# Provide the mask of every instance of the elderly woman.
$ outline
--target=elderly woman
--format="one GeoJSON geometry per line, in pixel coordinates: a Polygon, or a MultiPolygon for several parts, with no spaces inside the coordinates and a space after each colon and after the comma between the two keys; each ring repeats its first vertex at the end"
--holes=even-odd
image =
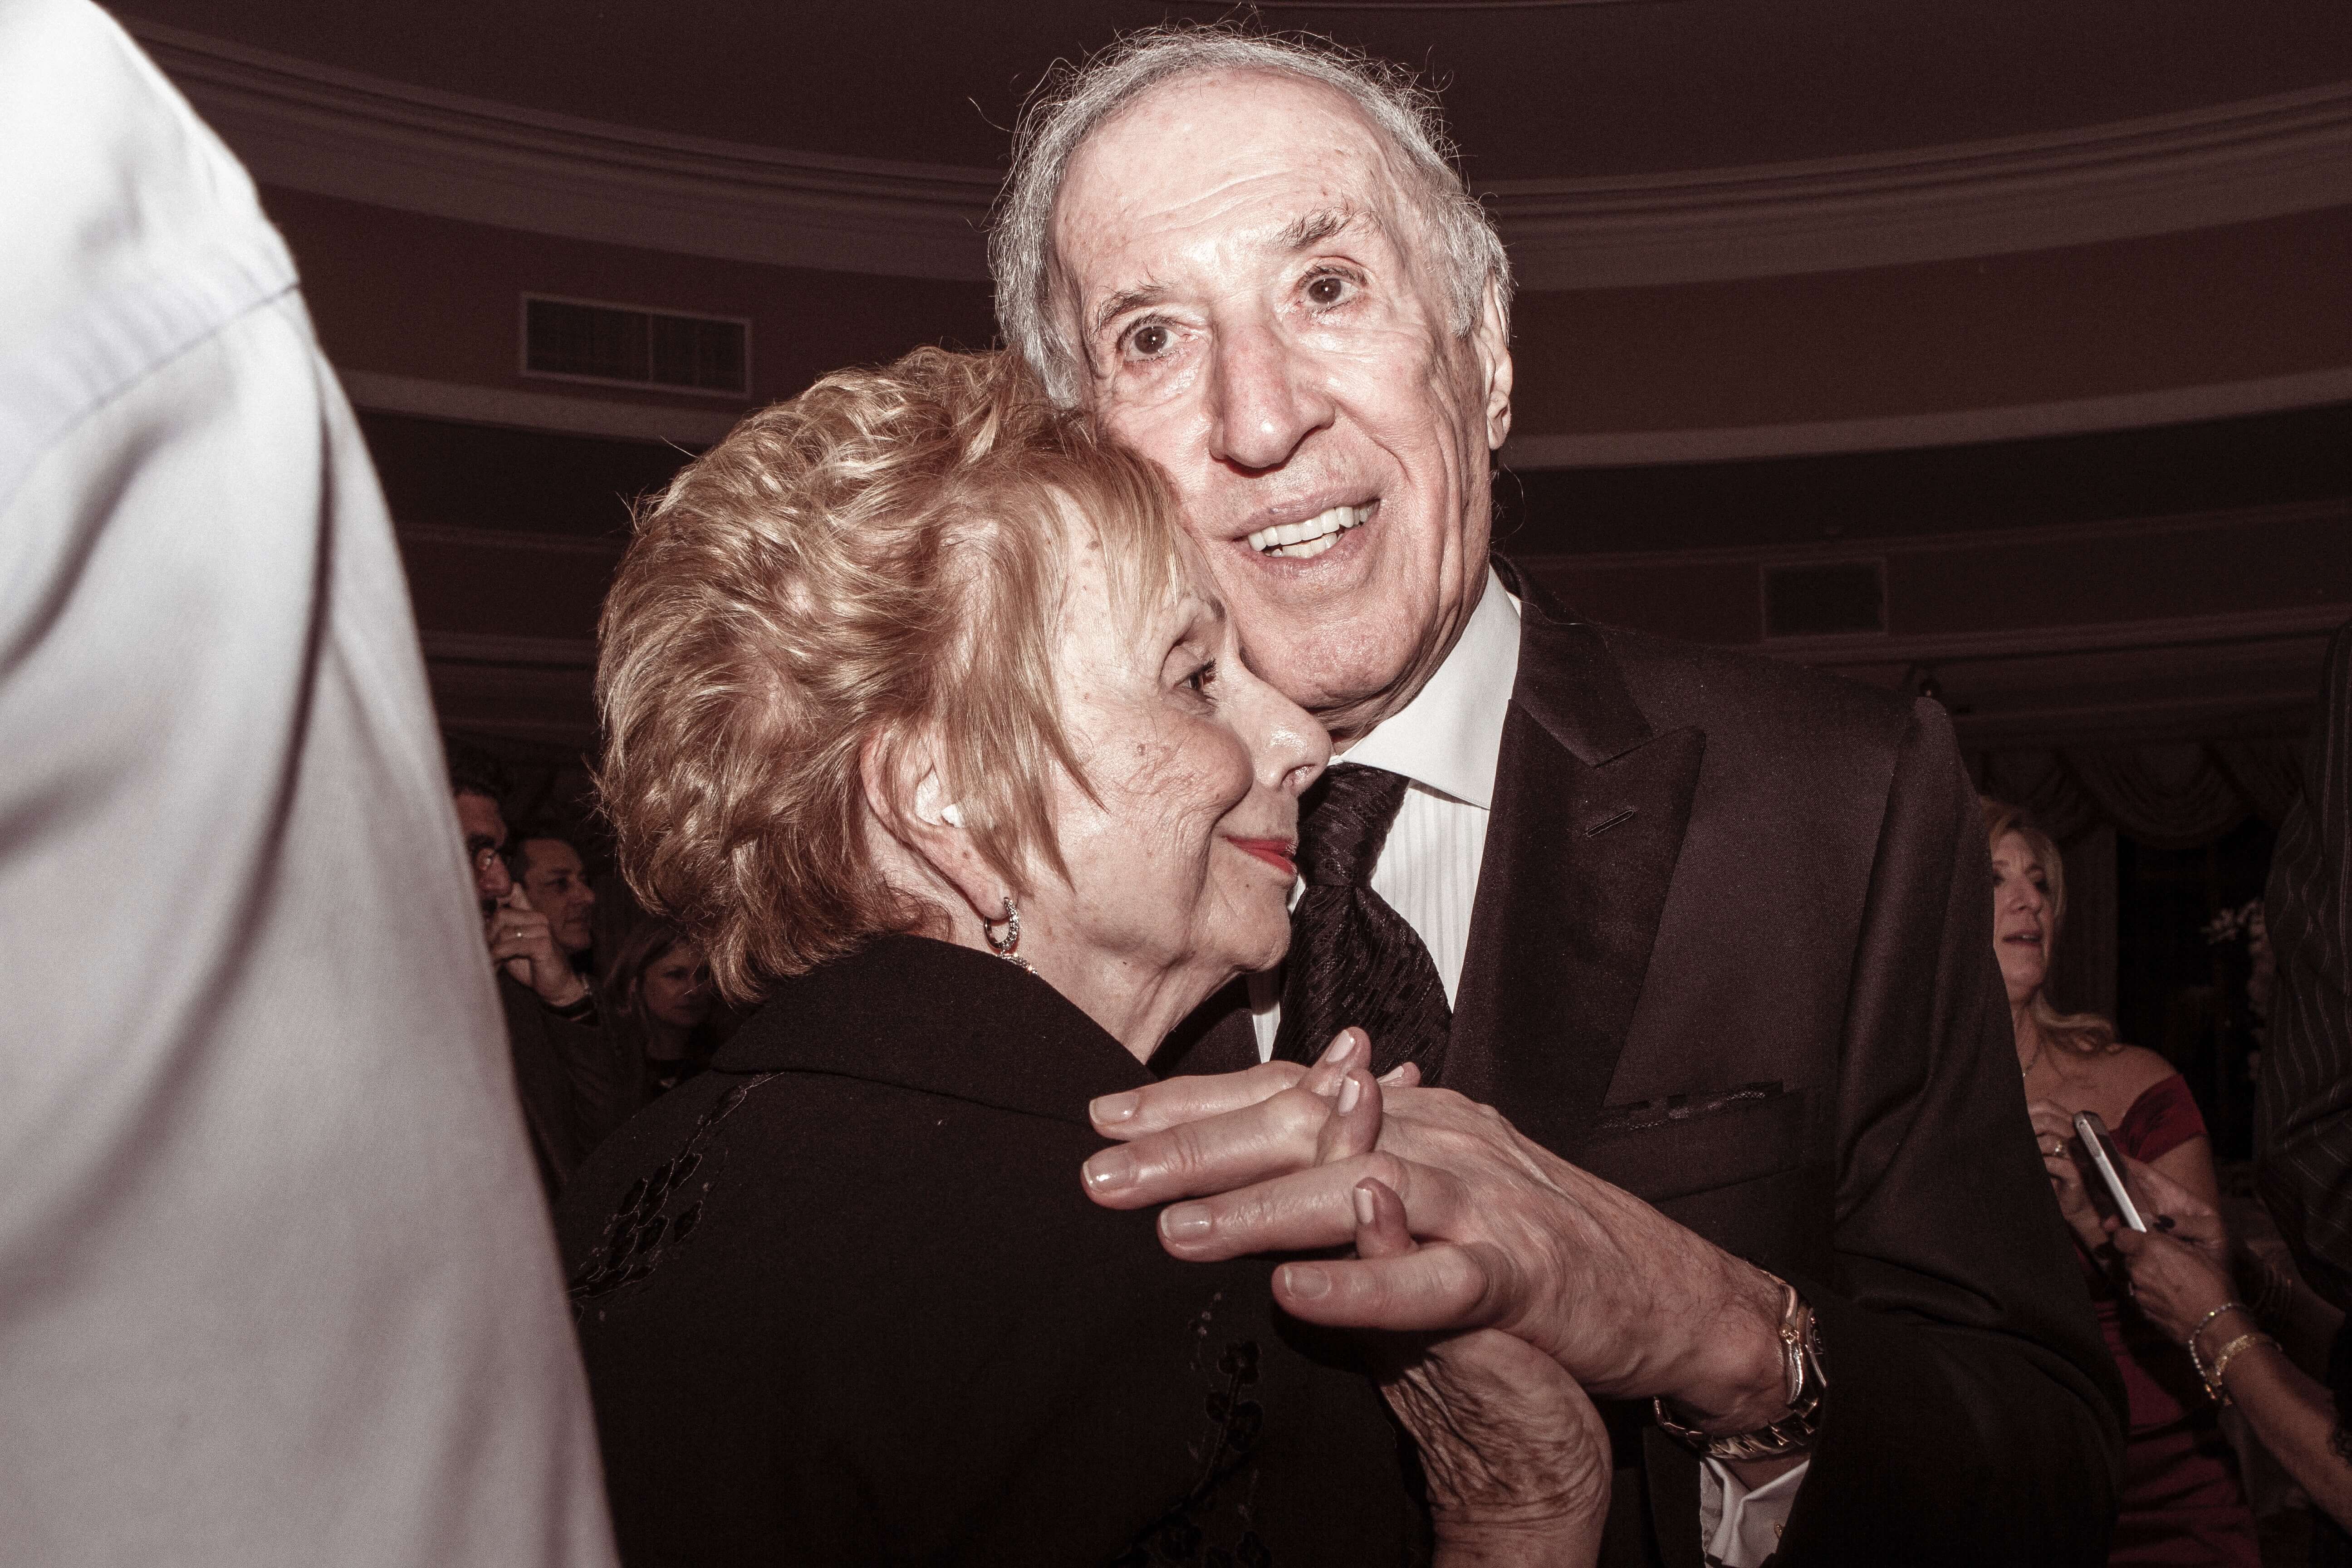
{"type": "Polygon", "coordinates": [[[2237,1474],[2235,1459],[2188,1351],[2126,1301],[2101,1262],[2111,1255],[2072,1119],[2081,1110],[2097,1112],[2124,1154],[2155,1168],[2209,1207],[2218,1202],[2218,1186],[2204,1124],[2185,1080],[2159,1054],[2117,1041],[2112,1024],[2094,1015],[2061,1013],[2044,989],[2064,910],[2063,866],[2055,844],[2017,807],[1989,798],[1982,802],[1993,869],[1993,937],[2010,1005],[2029,1116],[2062,1211],[2079,1243],[2086,1283],[2130,1401],[2125,1473],[2110,1564],[2215,1564],[2259,1568],[2256,1528],[2237,1474]]]}
{"type": "MultiPolygon", "coordinates": [[[[667,1095],[606,1143],[572,1185],[561,1221],[619,1536],[630,1562],[1407,1562],[1427,1548],[1412,1468],[1355,1352],[1276,1313],[1265,1260],[1202,1267],[1169,1258],[1146,1215],[1099,1209],[1081,1194],[1090,1099],[1142,1085],[1162,1037],[1215,988],[1285,952],[1298,794],[1328,759],[1321,729],[1253,675],[1156,471],[1045,405],[1010,360],[921,351],[882,371],[839,374],[744,422],[646,511],[605,608],[599,691],[609,743],[601,782],[632,887],[698,944],[730,1001],[763,1004],[704,1073],[667,1095]]],[[[1547,1357],[1493,1333],[1383,1352],[1371,1368],[1422,1447],[1439,1557],[1468,1563],[1590,1561],[1606,1500],[1609,1447],[1589,1402],[1547,1357]]],[[[1381,1104],[1360,1032],[1345,1031],[1314,1078],[1334,1158],[1370,1148],[1381,1104]]],[[[1360,1250],[1408,1250],[1396,1195],[1370,1181],[1359,1186],[1360,1250]]]]}

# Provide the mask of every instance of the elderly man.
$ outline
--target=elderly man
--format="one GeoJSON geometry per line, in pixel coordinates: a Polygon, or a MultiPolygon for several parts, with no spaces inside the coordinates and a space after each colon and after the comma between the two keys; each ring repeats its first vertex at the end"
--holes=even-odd
{"type": "Polygon", "coordinates": [[[1276,1285],[1295,1314],[1332,1324],[1424,1331],[1496,1325],[1547,1351],[1615,1407],[1619,1460],[1607,1562],[2100,1562],[2111,1520],[2121,1400],[2024,1125],[1982,893],[1988,873],[1976,805],[1942,712],[1794,669],[1602,628],[1564,610],[1489,552],[1489,456],[1510,428],[1509,272],[1498,239],[1450,167],[1433,110],[1391,71],[1328,53],[1218,30],[1143,34],[1096,58],[1030,111],[992,244],[1002,324],[1042,374],[1172,474],[1257,669],[1327,721],[1343,754],[1302,833],[1304,882],[1287,969],[1198,1025],[1183,1077],[1097,1106],[1097,1125],[1122,1143],[1088,1163],[1088,1189],[1116,1207],[1165,1202],[1162,1240],[1181,1258],[1344,1245],[1366,1175],[1393,1186],[1423,1247],[1403,1258],[1286,1265],[1276,1285]],[[1296,1086],[1306,1063],[1346,1024],[1364,1024],[1393,1089],[1378,1152],[1317,1167],[1322,1104],[1296,1086]]]}

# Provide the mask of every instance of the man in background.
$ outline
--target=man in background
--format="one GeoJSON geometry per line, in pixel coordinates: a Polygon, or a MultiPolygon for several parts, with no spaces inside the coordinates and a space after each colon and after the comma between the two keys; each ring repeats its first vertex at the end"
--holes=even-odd
{"type": "Polygon", "coordinates": [[[242,170],[113,22],[85,0],[0,0],[0,1554],[16,1563],[235,1565],[611,1564],[613,1560],[589,1406],[498,1029],[398,556],[358,429],[308,323],[290,260],[242,170]]]}
{"type": "Polygon", "coordinates": [[[591,942],[588,915],[594,902],[575,849],[561,838],[541,834],[511,846],[502,812],[487,775],[462,763],[452,767],[451,787],[469,858],[475,893],[503,1014],[514,1078],[542,1188],[551,1201],[586,1155],[638,1106],[638,1076],[605,1018],[584,966],[591,942]],[[540,907],[515,869],[530,869],[533,845],[539,846],[540,886],[552,903],[553,916],[540,907]]]}
{"type": "Polygon", "coordinates": [[[597,900],[577,846],[558,833],[542,829],[529,831],[514,841],[509,859],[509,872],[533,909],[546,915],[555,942],[569,957],[576,971],[593,975],[592,914],[597,900]]]}
{"type": "MultiPolygon", "coordinates": [[[[2310,1283],[2339,1307],[2352,1307],[2352,623],[2334,637],[2326,661],[2320,702],[2304,755],[2303,793],[2281,825],[2265,893],[2264,918],[2276,965],[2258,1087],[2255,1152],[2259,1192],[2310,1283]]],[[[2338,1455],[2347,1454],[2344,1412],[2352,1411],[2352,1327],[2336,1341],[2328,1381],[2336,1404],[2338,1455]]],[[[2315,1509],[2311,1562],[2318,1568],[2352,1564],[2352,1537],[2315,1509]]]]}
{"type": "Polygon", "coordinates": [[[2304,755],[2303,792],[2281,825],[2265,895],[2264,918],[2276,967],[2262,1062],[2257,1110],[2256,1159],[2261,1193],[2311,1283],[2340,1306],[2352,1306],[2352,962],[2347,962],[2347,941],[2352,939],[2352,624],[2336,632],[2327,656],[2319,707],[2304,755]]]}

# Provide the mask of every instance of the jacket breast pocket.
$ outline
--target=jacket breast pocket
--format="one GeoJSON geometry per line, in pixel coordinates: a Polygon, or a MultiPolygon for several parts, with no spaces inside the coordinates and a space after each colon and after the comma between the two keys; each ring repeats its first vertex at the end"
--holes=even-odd
{"type": "Polygon", "coordinates": [[[1575,1163],[1649,1203],[1663,1214],[1718,1247],[1780,1274],[1832,1279],[1835,1163],[1814,1122],[1827,1099],[1820,1090],[1791,1090],[1778,1083],[1759,1083],[1724,1091],[1607,1110],[1575,1163]]]}
{"type": "Polygon", "coordinates": [[[1580,1167],[1655,1205],[1788,1171],[1806,1162],[1818,1090],[1792,1090],[1778,1082],[1760,1082],[1726,1090],[1607,1109],[1574,1161],[1580,1167]]]}

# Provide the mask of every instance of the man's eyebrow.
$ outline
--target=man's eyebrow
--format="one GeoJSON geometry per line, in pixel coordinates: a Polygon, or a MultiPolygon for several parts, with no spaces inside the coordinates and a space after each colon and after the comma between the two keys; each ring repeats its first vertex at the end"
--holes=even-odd
{"type": "Polygon", "coordinates": [[[1156,283],[1146,283],[1107,297],[1093,311],[1089,324],[1089,337],[1097,337],[1118,317],[1135,309],[1156,303],[1166,296],[1165,286],[1156,283]]]}
{"type": "Polygon", "coordinates": [[[1346,232],[1361,228],[1379,233],[1382,227],[1375,215],[1353,206],[1339,205],[1309,212],[1294,220],[1275,237],[1277,246],[1291,252],[1308,248],[1346,232]]]}

